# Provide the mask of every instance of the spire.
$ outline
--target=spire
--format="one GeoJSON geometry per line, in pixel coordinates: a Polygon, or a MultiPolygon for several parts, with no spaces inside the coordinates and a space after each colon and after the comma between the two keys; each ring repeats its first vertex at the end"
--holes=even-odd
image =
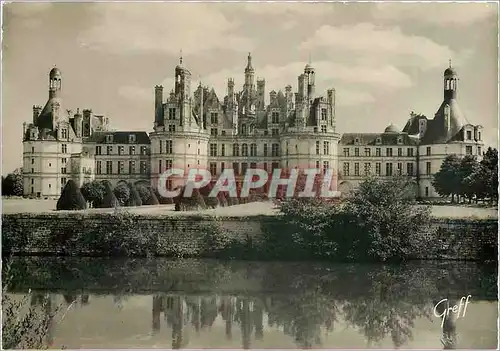
{"type": "Polygon", "coordinates": [[[252,62],[252,57],[250,51],[248,54],[247,60],[247,64],[246,71],[253,71],[252,62]]]}
{"type": "Polygon", "coordinates": [[[180,59],[179,60],[181,66],[183,64],[183,60],[182,49],[180,49],[180,59]]]}
{"type": "Polygon", "coordinates": [[[450,57],[449,62],[449,68],[452,68],[452,61],[450,57]]]}

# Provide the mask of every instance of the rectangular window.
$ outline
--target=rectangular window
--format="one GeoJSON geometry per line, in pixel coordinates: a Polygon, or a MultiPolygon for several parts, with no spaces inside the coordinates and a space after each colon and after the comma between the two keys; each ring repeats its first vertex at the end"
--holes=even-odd
{"type": "Polygon", "coordinates": [[[407,156],[409,157],[413,157],[413,148],[407,148],[407,156]]]}
{"type": "Polygon", "coordinates": [[[217,136],[218,134],[218,129],[216,128],[211,128],[211,136],[217,136]]]}
{"type": "Polygon", "coordinates": [[[213,143],[211,143],[209,147],[209,154],[212,158],[213,157],[217,156],[217,144],[213,143]]]}
{"type": "Polygon", "coordinates": [[[242,144],[241,152],[242,156],[247,157],[248,155],[248,144],[242,144]]]}
{"type": "Polygon", "coordinates": [[[124,146],[118,146],[118,155],[123,155],[124,153],[124,146]]]}
{"type": "Polygon", "coordinates": [[[267,157],[268,155],[268,144],[264,144],[264,150],[263,148],[264,156],[267,157]]]}
{"type": "Polygon", "coordinates": [[[67,144],[63,144],[61,145],[62,151],[62,153],[67,153],[67,144]]]}
{"type": "Polygon", "coordinates": [[[348,176],[349,176],[349,163],[345,162],[344,164],[343,162],[343,175],[348,176]]]}
{"type": "Polygon", "coordinates": [[[355,176],[359,176],[359,163],[355,162],[357,163],[354,163],[354,174],[355,176]]]}
{"type": "Polygon", "coordinates": [[[213,176],[217,174],[217,164],[215,162],[211,162],[209,166],[209,170],[212,177],[213,176]]]}
{"type": "Polygon", "coordinates": [[[392,163],[386,163],[386,176],[392,176],[393,174],[393,167],[392,163]]]}
{"type": "Polygon", "coordinates": [[[381,164],[382,163],[378,162],[374,165],[376,165],[376,175],[379,176],[381,175],[381,164]]]}
{"type": "Polygon", "coordinates": [[[165,153],[168,154],[172,154],[173,152],[173,141],[171,140],[166,140],[165,143],[165,153]]]}
{"type": "Polygon", "coordinates": [[[371,164],[369,163],[365,163],[364,166],[364,173],[365,175],[369,175],[371,172],[371,164]]]}
{"type": "Polygon", "coordinates": [[[214,125],[218,124],[218,113],[216,112],[212,112],[210,116],[210,120],[212,125],[214,125]]]}
{"type": "Polygon", "coordinates": [[[386,148],[386,156],[388,157],[392,157],[393,155],[392,150],[393,152],[392,148],[386,148]]]}
{"type": "Polygon", "coordinates": [[[122,161],[118,161],[118,174],[123,174],[124,172],[124,162],[122,161]]]}
{"type": "Polygon", "coordinates": [[[320,161],[316,161],[315,164],[317,170],[320,170],[320,161]]]}
{"type": "Polygon", "coordinates": [[[343,151],[344,157],[349,157],[349,148],[344,148],[343,151]]]}
{"type": "Polygon", "coordinates": [[[148,154],[148,150],[146,146],[141,146],[141,155],[146,155],[148,154]]]}
{"type": "Polygon", "coordinates": [[[276,124],[280,123],[279,122],[279,112],[272,112],[272,119],[271,123],[276,124]]]}
{"type": "Polygon", "coordinates": [[[112,174],[112,161],[106,161],[106,174],[112,174]]]}
{"type": "Polygon", "coordinates": [[[316,155],[319,155],[320,153],[320,141],[316,141],[316,155]]]}
{"type": "Polygon", "coordinates": [[[380,157],[381,155],[381,148],[376,148],[376,157],[380,157]]]}
{"type": "Polygon", "coordinates": [[[162,160],[159,160],[158,163],[158,173],[160,173],[161,175],[162,171],[162,160]]]}
{"type": "Polygon", "coordinates": [[[64,174],[66,174],[66,170],[67,172],[66,167],[62,167],[61,169],[61,173],[64,174]]]}
{"type": "Polygon", "coordinates": [[[272,146],[272,156],[275,157],[279,156],[279,144],[275,143],[273,143],[272,146]]]}
{"type": "Polygon", "coordinates": [[[235,162],[233,162],[233,170],[235,175],[239,175],[239,163],[235,162]]]}
{"type": "Polygon", "coordinates": [[[129,146],[129,155],[134,155],[135,153],[135,146],[129,146]]]}
{"type": "Polygon", "coordinates": [[[327,132],[327,128],[326,125],[322,125],[321,127],[321,131],[322,133],[326,133],[327,132]]]}
{"type": "Polygon", "coordinates": [[[135,161],[129,161],[129,174],[135,174],[135,161]]]}
{"type": "Polygon", "coordinates": [[[109,145],[108,147],[107,145],[107,155],[111,155],[112,154],[113,146],[109,145]]]}
{"type": "Polygon", "coordinates": [[[241,174],[244,175],[245,175],[248,168],[248,163],[244,162],[241,165],[241,174]]]}
{"type": "Polygon", "coordinates": [[[323,161],[323,174],[327,174],[326,173],[329,167],[329,161],[323,161]]]}
{"type": "Polygon", "coordinates": [[[271,131],[271,135],[273,136],[277,136],[279,134],[279,130],[277,128],[273,128],[271,131]]]}
{"type": "Polygon", "coordinates": [[[323,147],[324,155],[329,155],[330,153],[329,143],[328,141],[324,141],[323,147]]]}
{"type": "Polygon", "coordinates": [[[255,162],[251,162],[250,165],[251,170],[252,169],[256,169],[257,167],[257,163],[255,162]]]}
{"type": "Polygon", "coordinates": [[[402,163],[397,163],[397,171],[399,176],[403,175],[402,174],[402,170],[403,166],[402,163]]]}
{"type": "Polygon", "coordinates": [[[431,156],[431,147],[427,147],[426,150],[426,154],[427,156],[431,156]]]}
{"type": "Polygon", "coordinates": [[[327,110],[326,108],[322,108],[321,111],[321,119],[322,121],[326,121],[327,119],[327,110]]]}
{"type": "Polygon", "coordinates": [[[239,156],[239,145],[237,144],[233,144],[233,156],[239,156]]]}
{"type": "Polygon", "coordinates": [[[467,140],[471,140],[472,138],[472,132],[471,131],[467,131],[467,140]]]}
{"type": "Polygon", "coordinates": [[[222,144],[221,147],[221,156],[225,156],[225,144],[222,144]]]}
{"type": "Polygon", "coordinates": [[[165,161],[165,169],[168,170],[172,169],[173,165],[173,160],[169,160],[171,159],[165,161]]]}
{"type": "Polygon", "coordinates": [[[467,147],[466,145],[466,155],[472,155],[472,146],[468,145],[467,147]]]}
{"type": "Polygon", "coordinates": [[[175,132],[176,130],[176,126],[173,124],[169,124],[168,129],[169,132],[175,132]]]}
{"type": "Polygon", "coordinates": [[[140,161],[140,173],[142,174],[146,174],[147,172],[147,165],[146,161],[140,161]]]}
{"type": "Polygon", "coordinates": [[[67,129],[63,129],[61,130],[62,138],[64,139],[68,138],[68,131],[67,129]]]}
{"type": "Polygon", "coordinates": [[[129,137],[129,143],[135,143],[136,141],[136,135],[134,134],[130,134],[129,137]]]}
{"type": "Polygon", "coordinates": [[[32,157],[31,162],[31,164],[34,164],[34,159],[32,157]]]}
{"type": "Polygon", "coordinates": [[[175,108],[169,108],[169,120],[175,120],[175,108]]]}
{"type": "Polygon", "coordinates": [[[398,148],[397,151],[398,149],[397,153],[398,151],[398,157],[401,157],[402,155],[402,148],[398,148]]]}
{"type": "Polygon", "coordinates": [[[159,153],[161,154],[163,151],[163,143],[161,139],[159,142],[159,153]]]}
{"type": "Polygon", "coordinates": [[[370,157],[371,155],[370,156],[371,152],[371,149],[369,148],[365,148],[365,155],[366,157],[370,157]]]}
{"type": "Polygon", "coordinates": [[[481,156],[482,156],[482,152],[481,147],[478,147],[477,150],[478,155],[481,156]]]}
{"type": "Polygon", "coordinates": [[[221,169],[220,167],[221,171],[222,173],[225,169],[225,163],[223,162],[221,162],[221,169]]]}
{"type": "Polygon", "coordinates": [[[101,161],[97,161],[96,164],[96,172],[97,174],[101,174],[102,172],[102,165],[101,161]]]}
{"type": "Polygon", "coordinates": [[[65,186],[67,182],[67,178],[63,177],[62,179],[61,177],[61,186],[64,187],[65,186]]]}
{"type": "Polygon", "coordinates": [[[255,144],[251,144],[250,151],[250,156],[257,156],[257,145],[255,144]]]}
{"type": "Polygon", "coordinates": [[[96,155],[101,155],[102,150],[101,152],[101,146],[96,146],[96,155]]]}
{"type": "Polygon", "coordinates": [[[426,174],[429,175],[431,174],[431,162],[426,162],[426,174]]]}
{"type": "Polygon", "coordinates": [[[407,175],[412,176],[413,176],[413,163],[407,163],[407,175]]]}
{"type": "Polygon", "coordinates": [[[355,157],[359,157],[359,148],[356,148],[354,149],[355,153],[355,157]]]}

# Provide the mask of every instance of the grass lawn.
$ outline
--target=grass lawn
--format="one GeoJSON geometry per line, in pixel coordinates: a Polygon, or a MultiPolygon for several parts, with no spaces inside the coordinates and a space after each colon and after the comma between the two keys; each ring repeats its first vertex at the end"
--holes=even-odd
{"type": "MultiPolygon", "coordinates": [[[[198,211],[176,212],[173,205],[165,205],[130,207],[122,208],[118,211],[125,211],[137,214],[146,214],[150,215],[159,214],[168,214],[177,215],[197,213],[217,215],[236,216],[272,215],[278,212],[271,201],[267,202],[257,202],[227,207],[198,211]]],[[[23,199],[17,198],[15,199],[2,199],[2,213],[6,214],[13,213],[43,213],[55,211],[57,200],[51,200],[23,199]]],[[[466,218],[470,217],[483,218],[498,218],[498,208],[480,208],[446,205],[440,205],[438,206],[432,206],[432,216],[442,218],[466,218]]],[[[112,213],[117,210],[113,209],[89,209],[84,211],[91,213],[112,213]]]]}

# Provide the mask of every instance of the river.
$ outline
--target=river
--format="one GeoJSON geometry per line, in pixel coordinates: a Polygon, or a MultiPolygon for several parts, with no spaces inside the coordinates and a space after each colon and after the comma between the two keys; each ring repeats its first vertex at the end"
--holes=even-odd
{"type": "Polygon", "coordinates": [[[357,264],[302,262],[260,262],[197,260],[16,257],[10,263],[11,278],[8,295],[17,301],[30,292],[27,304],[53,314],[49,324],[47,342],[51,348],[225,348],[342,348],[443,348],[443,342],[452,348],[497,348],[497,268],[462,262],[417,262],[401,265],[357,264]],[[451,312],[443,324],[435,305],[444,298],[450,300],[450,306],[463,302],[458,313],[451,312]]]}

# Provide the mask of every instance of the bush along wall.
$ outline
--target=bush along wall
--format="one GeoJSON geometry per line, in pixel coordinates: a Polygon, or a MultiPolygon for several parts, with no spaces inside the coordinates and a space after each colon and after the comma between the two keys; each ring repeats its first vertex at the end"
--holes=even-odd
{"type": "MultiPolygon", "coordinates": [[[[40,215],[12,214],[3,216],[2,229],[2,254],[89,256],[112,256],[141,257],[155,256],[176,257],[205,257],[225,259],[290,260],[322,259],[340,261],[366,261],[374,259],[361,250],[367,242],[360,242],[361,234],[353,230],[352,218],[347,217],[335,225],[329,224],[328,231],[323,226],[320,215],[299,227],[284,216],[259,216],[218,218],[199,215],[157,216],[132,215],[126,212],[110,214],[60,213],[40,215]],[[314,230],[315,235],[309,235],[309,230],[314,230]]],[[[407,259],[478,260],[484,262],[497,262],[497,222],[493,220],[450,220],[434,220],[428,231],[419,234],[421,244],[408,253],[407,259]]]]}

